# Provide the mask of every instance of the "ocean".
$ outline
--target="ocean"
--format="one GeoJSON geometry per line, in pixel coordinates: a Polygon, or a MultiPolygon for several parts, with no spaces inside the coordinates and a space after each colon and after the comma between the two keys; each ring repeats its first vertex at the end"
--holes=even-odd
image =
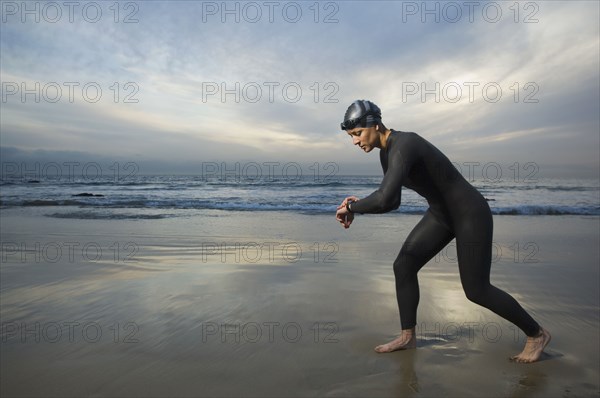
{"type": "MultiPolygon", "coordinates": [[[[248,174],[234,173],[230,175],[140,175],[68,176],[37,176],[33,178],[17,175],[4,175],[0,183],[0,208],[36,206],[44,208],[46,217],[86,219],[151,219],[194,215],[199,210],[245,211],[264,212],[279,211],[309,214],[334,213],[337,205],[347,196],[365,197],[378,188],[383,176],[353,176],[347,175],[309,176],[255,176],[248,174]]],[[[469,181],[486,197],[494,215],[600,215],[600,192],[599,181],[594,179],[557,179],[517,180],[509,178],[496,179],[473,179],[469,181]]],[[[427,210],[427,202],[413,191],[403,188],[401,206],[389,215],[420,214],[427,210]]]]}

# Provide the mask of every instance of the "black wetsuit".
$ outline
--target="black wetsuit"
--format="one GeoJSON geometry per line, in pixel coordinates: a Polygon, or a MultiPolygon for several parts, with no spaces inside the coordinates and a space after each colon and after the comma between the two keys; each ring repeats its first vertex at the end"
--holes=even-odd
{"type": "Polygon", "coordinates": [[[493,225],[492,215],[486,200],[471,184],[464,179],[445,155],[430,143],[415,133],[392,131],[387,140],[387,148],[380,151],[380,156],[384,177],[379,189],[367,197],[351,204],[351,210],[357,213],[385,213],[400,207],[402,186],[412,189],[427,200],[429,207],[424,216],[410,233],[394,263],[397,299],[400,312],[402,330],[415,327],[419,293],[417,272],[455,237],[461,283],[468,299],[487,308],[518,326],[528,336],[539,334],[540,327],[512,296],[489,283],[491,265],[493,225]]]}

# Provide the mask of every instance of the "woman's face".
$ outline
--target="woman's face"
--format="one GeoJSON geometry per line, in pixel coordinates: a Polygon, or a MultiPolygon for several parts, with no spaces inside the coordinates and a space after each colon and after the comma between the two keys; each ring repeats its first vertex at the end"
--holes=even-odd
{"type": "Polygon", "coordinates": [[[353,129],[346,131],[352,138],[354,145],[358,145],[365,153],[369,153],[371,151],[376,147],[380,146],[379,132],[376,125],[372,127],[357,127],[353,129]]]}

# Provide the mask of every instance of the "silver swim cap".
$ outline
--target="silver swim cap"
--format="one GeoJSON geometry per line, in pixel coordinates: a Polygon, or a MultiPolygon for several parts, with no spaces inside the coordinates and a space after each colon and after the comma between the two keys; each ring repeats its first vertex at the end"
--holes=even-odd
{"type": "Polygon", "coordinates": [[[344,120],[341,124],[341,130],[350,130],[356,127],[371,127],[381,121],[381,111],[379,107],[372,102],[367,100],[355,100],[348,108],[344,116],[344,120]]]}

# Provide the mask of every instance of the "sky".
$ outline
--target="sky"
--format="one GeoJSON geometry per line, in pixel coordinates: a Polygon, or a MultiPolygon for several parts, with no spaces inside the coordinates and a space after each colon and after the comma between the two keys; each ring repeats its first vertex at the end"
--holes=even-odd
{"type": "Polygon", "coordinates": [[[0,116],[0,154],[3,164],[26,162],[96,162],[103,165],[136,163],[140,174],[167,173],[197,174],[207,162],[235,168],[234,164],[312,164],[323,170],[335,163],[339,174],[381,174],[377,150],[365,155],[339,127],[347,107],[356,99],[369,99],[381,107],[385,126],[396,130],[416,132],[442,150],[454,163],[480,170],[491,164],[505,173],[537,167],[540,176],[598,178],[600,166],[600,66],[599,1],[467,1],[463,2],[361,1],[220,1],[26,2],[2,1],[0,32],[1,101],[0,116]]]}

